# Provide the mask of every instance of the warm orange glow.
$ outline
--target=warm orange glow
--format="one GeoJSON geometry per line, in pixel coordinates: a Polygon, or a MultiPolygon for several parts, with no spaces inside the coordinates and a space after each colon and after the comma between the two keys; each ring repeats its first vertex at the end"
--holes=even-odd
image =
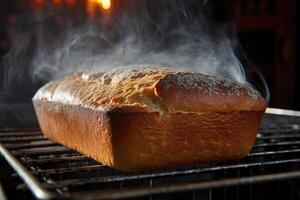
{"type": "Polygon", "coordinates": [[[62,3],[62,0],[52,0],[52,2],[53,6],[58,7],[60,7],[62,3]]]}
{"type": "Polygon", "coordinates": [[[98,3],[102,5],[103,9],[109,9],[111,6],[111,0],[97,0],[98,3]]]}
{"type": "Polygon", "coordinates": [[[106,10],[110,9],[111,5],[111,0],[88,0],[86,1],[87,5],[86,3],[86,8],[90,18],[93,19],[95,19],[97,15],[98,11],[99,13],[99,8],[105,9],[106,10]]]}
{"type": "Polygon", "coordinates": [[[87,0],[87,3],[86,8],[90,18],[93,19],[96,17],[96,5],[94,1],[95,0],[87,0]]]}

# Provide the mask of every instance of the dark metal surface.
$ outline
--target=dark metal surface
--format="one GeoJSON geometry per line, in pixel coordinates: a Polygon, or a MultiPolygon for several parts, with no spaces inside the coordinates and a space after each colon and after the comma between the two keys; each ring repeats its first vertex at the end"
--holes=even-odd
{"type": "MultiPolygon", "coordinates": [[[[265,183],[271,184],[284,182],[285,184],[294,179],[300,180],[300,118],[293,116],[267,115],[258,134],[256,142],[250,154],[243,159],[219,163],[202,164],[161,170],[147,171],[136,173],[127,173],[111,169],[74,151],[53,142],[43,137],[39,129],[27,128],[3,128],[0,132],[1,152],[16,172],[13,176],[19,176],[25,181],[17,186],[20,190],[31,189],[36,198],[49,199],[54,197],[83,198],[99,198],[110,199],[136,197],[166,199],[173,199],[175,194],[179,195],[179,199],[216,199],[220,196],[224,199],[239,199],[240,195],[246,194],[247,199],[257,199],[257,185],[265,183]]],[[[299,191],[294,184],[291,188],[296,191],[293,197],[300,198],[299,191]]],[[[282,189],[275,189],[274,195],[280,194],[282,189]]],[[[264,196],[270,194],[260,194],[264,196]]]]}

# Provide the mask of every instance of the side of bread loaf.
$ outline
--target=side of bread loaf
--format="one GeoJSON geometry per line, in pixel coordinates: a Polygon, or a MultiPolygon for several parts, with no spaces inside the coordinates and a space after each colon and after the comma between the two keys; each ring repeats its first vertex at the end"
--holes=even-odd
{"type": "Polygon", "coordinates": [[[266,107],[265,101],[258,92],[247,86],[217,77],[198,73],[186,72],[175,72],[167,70],[148,68],[114,69],[104,74],[87,74],[81,73],[70,75],[49,83],[38,91],[33,100],[40,125],[44,134],[51,139],[78,151],[109,166],[122,170],[131,171],[189,164],[201,162],[217,161],[240,158],[244,156],[249,152],[256,137],[256,133],[266,107]]]}

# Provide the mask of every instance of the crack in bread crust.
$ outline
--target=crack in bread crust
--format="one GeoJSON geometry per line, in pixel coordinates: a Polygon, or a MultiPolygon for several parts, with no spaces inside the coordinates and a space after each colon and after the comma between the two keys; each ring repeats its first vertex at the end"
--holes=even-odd
{"type": "Polygon", "coordinates": [[[67,76],[49,83],[37,92],[33,100],[41,100],[57,102],[62,102],[66,104],[78,105],[100,110],[117,110],[117,109],[129,111],[131,107],[133,112],[139,111],[158,112],[163,116],[167,113],[186,112],[227,111],[246,110],[264,110],[266,106],[265,101],[257,91],[245,85],[218,77],[192,72],[176,72],[168,69],[154,68],[141,68],[136,66],[132,68],[120,68],[104,73],[79,73],[67,76]]]}

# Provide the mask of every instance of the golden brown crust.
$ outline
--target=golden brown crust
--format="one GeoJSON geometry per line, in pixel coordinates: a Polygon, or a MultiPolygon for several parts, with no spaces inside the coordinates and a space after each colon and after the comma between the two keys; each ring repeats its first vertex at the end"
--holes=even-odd
{"type": "Polygon", "coordinates": [[[145,69],[135,68],[130,70],[118,69],[114,71],[103,74],[102,73],[90,74],[79,73],[67,76],[58,80],[49,83],[38,91],[33,100],[42,100],[82,106],[90,108],[110,111],[119,109],[129,111],[131,108],[133,112],[141,111],[167,113],[186,112],[204,112],[211,111],[215,112],[248,111],[261,111],[265,109],[266,104],[260,93],[248,86],[235,82],[230,81],[219,77],[190,72],[175,72],[167,70],[155,69],[145,69]]]}
{"type": "Polygon", "coordinates": [[[219,161],[239,158],[245,156],[250,150],[255,140],[256,134],[266,106],[264,100],[258,92],[246,86],[217,77],[197,73],[185,72],[174,72],[166,70],[148,69],[139,71],[135,69],[124,72],[118,69],[104,74],[74,74],[52,82],[48,84],[38,91],[33,100],[38,119],[43,132],[46,136],[55,141],[85,154],[109,166],[122,170],[130,171],[141,170],[211,161],[219,161]]]}
{"type": "Polygon", "coordinates": [[[35,101],[35,106],[38,117],[43,133],[49,138],[55,141],[78,151],[104,164],[120,170],[131,171],[152,169],[171,166],[177,166],[203,162],[230,160],[240,158],[248,154],[256,138],[256,133],[260,123],[263,113],[255,111],[244,111],[228,113],[209,112],[200,114],[196,113],[176,113],[163,118],[160,117],[159,113],[110,113],[92,110],[89,108],[83,108],[35,101]]]}
{"type": "Polygon", "coordinates": [[[176,112],[180,111],[185,112],[221,112],[244,111],[261,111],[265,109],[266,105],[265,101],[260,94],[260,93],[246,85],[243,85],[217,77],[207,75],[198,73],[179,73],[173,74],[168,74],[156,84],[155,92],[167,108],[168,112],[176,112]]]}

